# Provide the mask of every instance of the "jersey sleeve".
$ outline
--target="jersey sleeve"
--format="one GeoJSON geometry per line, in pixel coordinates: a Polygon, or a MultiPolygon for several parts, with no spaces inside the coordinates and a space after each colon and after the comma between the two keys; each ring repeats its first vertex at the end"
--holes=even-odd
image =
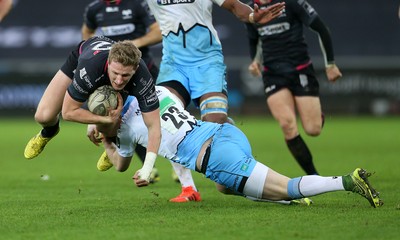
{"type": "Polygon", "coordinates": [[[87,5],[84,11],[83,18],[83,20],[87,27],[91,29],[96,29],[98,26],[95,18],[96,16],[96,12],[94,7],[94,3],[90,3],[92,4],[87,5]]]}
{"type": "Polygon", "coordinates": [[[156,110],[159,106],[159,101],[156,93],[155,86],[155,81],[152,77],[143,60],[141,60],[138,68],[131,81],[134,81],[130,87],[133,89],[127,89],[130,95],[132,95],[136,97],[139,103],[140,110],[143,112],[150,112],[156,110]]]}
{"type": "Polygon", "coordinates": [[[74,74],[72,83],[67,90],[70,96],[75,100],[79,102],[85,102],[89,97],[89,96],[98,86],[93,83],[96,76],[100,76],[103,74],[103,70],[104,66],[102,65],[90,64],[90,60],[79,60],[76,70],[74,74]]]}
{"type": "Polygon", "coordinates": [[[84,41],[82,41],[71,51],[63,65],[61,66],[60,70],[70,78],[72,79],[74,75],[74,72],[76,68],[78,63],[79,53],[79,49],[81,45],[84,41]]]}
{"type": "Polygon", "coordinates": [[[155,22],[156,22],[155,18],[148,5],[146,1],[139,1],[139,6],[137,10],[138,13],[140,13],[141,18],[146,27],[148,27],[154,23],[155,22]]]}
{"type": "Polygon", "coordinates": [[[290,1],[286,1],[286,5],[292,9],[293,9],[294,13],[301,19],[302,23],[308,27],[311,23],[318,15],[318,14],[315,10],[307,1],[303,0],[288,0],[290,1]]]}

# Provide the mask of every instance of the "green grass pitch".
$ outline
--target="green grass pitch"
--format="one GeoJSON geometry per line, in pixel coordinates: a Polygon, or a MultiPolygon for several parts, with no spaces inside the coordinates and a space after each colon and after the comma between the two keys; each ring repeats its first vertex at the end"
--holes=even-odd
{"type": "MultiPolygon", "coordinates": [[[[329,116],[321,136],[314,138],[302,134],[312,151],[315,163],[321,175],[341,175],[352,171],[359,166],[376,173],[371,177],[371,183],[379,191],[385,203],[383,207],[374,210],[367,201],[354,193],[336,192],[313,197],[314,204],[309,207],[253,202],[240,197],[225,196],[216,191],[213,183],[198,173],[193,172],[194,180],[203,197],[203,202],[178,204],[167,201],[180,193],[180,186],[171,179],[171,166],[165,159],[159,158],[156,165],[162,178],[159,182],[146,188],[136,188],[130,176],[141,166],[135,159],[127,172],[119,173],[112,169],[106,172],[97,172],[96,163],[102,151],[102,147],[96,147],[87,140],[85,125],[62,122],[60,134],[51,141],[40,156],[31,160],[24,159],[23,152],[27,141],[41,129],[32,119],[0,119],[0,147],[1,151],[0,170],[0,239],[86,239],[276,239],[398,239],[400,232],[400,118],[374,118],[368,117],[348,118],[329,116]],[[49,175],[49,180],[43,181],[41,175],[49,175]]],[[[253,147],[253,155],[268,166],[290,177],[299,176],[303,173],[288,151],[277,123],[269,117],[235,117],[236,123],[247,135],[253,147]]]]}

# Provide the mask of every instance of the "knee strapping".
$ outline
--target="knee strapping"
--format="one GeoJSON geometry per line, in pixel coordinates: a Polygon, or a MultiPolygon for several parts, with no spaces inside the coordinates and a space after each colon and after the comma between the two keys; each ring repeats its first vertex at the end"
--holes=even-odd
{"type": "Polygon", "coordinates": [[[202,117],[208,114],[223,114],[227,115],[228,107],[228,102],[226,98],[217,96],[212,96],[214,97],[210,97],[204,100],[200,103],[200,107],[201,117],[202,117]]]}

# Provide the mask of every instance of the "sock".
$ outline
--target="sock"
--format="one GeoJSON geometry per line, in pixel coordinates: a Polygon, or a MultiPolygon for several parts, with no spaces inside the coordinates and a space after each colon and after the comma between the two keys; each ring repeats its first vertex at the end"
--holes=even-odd
{"type": "Polygon", "coordinates": [[[309,175],[318,175],[317,171],[314,166],[312,156],[310,151],[300,135],[299,135],[294,138],[289,140],[286,140],[287,145],[290,151],[303,170],[309,175]]]}
{"type": "Polygon", "coordinates": [[[343,182],[341,177],[332,176],[334,177],[325,177],[313,175],[309,175],[307,176],[299,177],[289,180],[288,187],[288,193],[289,197],[295,199],[317,195],[328,192],[336,191],[345,190],[343,182]]]}
{"type": "Polygon", "coordinates": [[[141,145],[137,144],[135,150],[136,155],[138,156],[142,163],[144,163],[146,154],[147,153],[147,149],[141,145]]]}
{"type": "Polygon", "coordinates": [[[55,136],[57,133],[59,129],[59,119],[56,124],[52,126],[44,127],[41,131],[41,135],[46,138],[50,138],[55,136]]]}
{"type": "Polygon", "coordinates": [[[347,191],[353,191],[355,185],[354,184],[353,180],[350,175],[344,175],[346,176],[342,176],[342,180],[344,188],[347,191]]]}
{"type": "Polygon", "coordinates": [[[194,181],[191,174],[191,170],[186,168],[179,164],[171,161],[173,168],[179,178],[182,187],[184,187],[192,186],[192,187],[196,192],[197,190],[197,189],[194,183],[194,181]]]}

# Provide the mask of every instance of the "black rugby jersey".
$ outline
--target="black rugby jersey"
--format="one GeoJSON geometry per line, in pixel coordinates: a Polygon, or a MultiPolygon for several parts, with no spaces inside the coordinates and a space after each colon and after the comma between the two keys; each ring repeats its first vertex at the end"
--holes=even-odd
{"type": "MultiPolygon", "coordinates": [[[[94,90],[103,85],[111,85],[111,83],[107,73],[108,65],[108,61],[107,60],[109,51],[114,41],[104,36],[95,36],[79,44],[78,48],[73,51],[61,69],[65,74],[73,79],[72,83],[68,88],[68,92],[73,99],[80,102],[84,102],[88,99],[90,94],[94,92],[94,90]]],[[[138,68],[124,89],[124,92],[129,95],[135,96],[138,100],[140,108],[142,112],[149,112],[159,108],[159,102],[155,90],[155,83],[143,60],[141,60],[138,68]]]]}
{"type": "MultiPolygon", "coordinates": [[[[318,15],[318,14],[312,6],[304,0],[285,0],[285,8],[281,16],[278,17],[263,25],[246,24],[248,32],[250,47],[250,54],[252,58],[255,56],[257,42],[260,37],[262,43],[263,59],[263,65],[268,68],[273,69],[279,72],[284,72],[293,70],[300,65],[310,63],[310,58],[307,45],[303,33],[303,25],[309,27],[314,20],[318,19],[319,27],[322,23],[318,15]]],[[[273,0],[263,6],[258,0],[253,1],[261,7],[266,7],[281,1],[282,0],[273,0]]],[[[333,50],[327,49],[328,54],[328,58],[333,58],[333,50]]],[[[329,42],[327,45],[330,48],[330,37],[328,34],[329,42]]],[[[252,0],[251,6],[254,4],[252,0]]],[[[334,59],[328,59],[329,61],[334,59]]]]}
{"type": "MultiPolygon", "coordinates": [[[[132,40],[144,36],[147,32],[148,27],[156,21],[154,17],[151,13],[145,0],[126,0],[118,1],[115,3],[107,3],[102,0],[95,0],[86,7],[84,13],[84,23],[91,29],[97,29],[99,35],[104,35],[116,41],[125,40],[132,40]]],[[[141,47],[142,57],[146,63],[150,62],[151,57],[150,52],[148,47],[141,47]]]]}

